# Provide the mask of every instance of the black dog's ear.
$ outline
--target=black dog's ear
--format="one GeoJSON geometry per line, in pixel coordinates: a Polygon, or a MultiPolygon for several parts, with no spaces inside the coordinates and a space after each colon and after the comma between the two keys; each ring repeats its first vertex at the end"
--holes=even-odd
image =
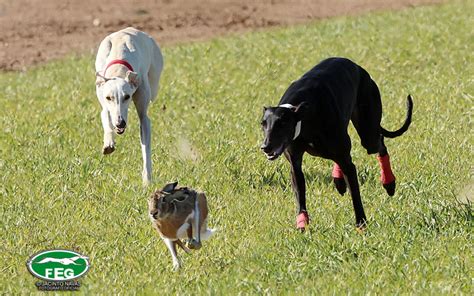
{"type": "Polygon", "coordinates": [[[305,102],[303,102],[301,103],[293,109],[291,110],[296,113],[298,120],[302,120],[303,119],[306,112],[308,108],[308,104],[305,102]]]}
{"type": "Polygon", "coordinates": [[[269,107],[264,106],[263,109],[263,113],[265,113],[269,107]]]}
{"type": "Polygon", "coordinates": [[[178,183],[179,182],[175,182],[173,183],[169,183],[165,185],[161,191],[165,192],[170,193],[175,189],[178,183]]]}

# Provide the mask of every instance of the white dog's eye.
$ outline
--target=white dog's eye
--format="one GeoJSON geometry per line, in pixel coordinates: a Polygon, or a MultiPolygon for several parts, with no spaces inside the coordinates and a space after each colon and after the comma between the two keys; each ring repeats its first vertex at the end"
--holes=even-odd
{"type": "Polygon", "coordinates": [[[124,100],[127,100],[131,97],[129,95],[125,95],[124,98],[124,100]]]}
{"type": "Polygon", "coordinates": [[[113,99],[109,96],[106,96],[106,100],[111,101],[113,99]]]}

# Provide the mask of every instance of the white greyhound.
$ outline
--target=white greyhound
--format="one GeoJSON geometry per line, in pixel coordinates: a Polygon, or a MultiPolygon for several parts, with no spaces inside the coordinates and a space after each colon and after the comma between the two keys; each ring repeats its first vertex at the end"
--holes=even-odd
{"type": "Polygon", "coordinates": [[[140,122],[140,136],[143,160],[143,171],[142,176],[144,184],[149,184],[151,180],[151,126],[147,111],[150,102],[157,96],[159,81],[163,66],[163,58],[160,48],[150,35],[130,27],[108,35],[101,43],[97,55],[95,64],[96,72],[96,88],[97,96],[102,107],[101,117],[104,134],[103,154],[111,154],[115,149],[114,131],[119,135],[125,133],[130,97],[134,102],[140,122]]]}

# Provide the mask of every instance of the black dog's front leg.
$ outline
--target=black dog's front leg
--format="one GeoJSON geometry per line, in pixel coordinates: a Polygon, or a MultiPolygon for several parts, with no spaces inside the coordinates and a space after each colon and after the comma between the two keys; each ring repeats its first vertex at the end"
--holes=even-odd
{"type": "Polygon", "coordinates": [[[290,163],[291,169],[292,187],[295,194],[296,199],[298,216],[297,217],[297,228],[303,231],[309,222],[309,217],[307,213],[306,204],[306,198],[305,194],[306,192],[304,175],[302,169],[302,162],[304,151],[303,149],[299,150],[292,149],[288,149],[285,153],[286,157],[290,163]]]}
{"type": "Polygon", "coordinates": [[[352,161],[350,157],[345,160],[338,163],[342,169],[347,182],[348,183],[351,196],[355,213],[356,221],[356,226],[360,229],[364,228],[366,224],[366,218],[363,207],[360,194],[358,181],[357,176],[356,168],[352,161]]]}

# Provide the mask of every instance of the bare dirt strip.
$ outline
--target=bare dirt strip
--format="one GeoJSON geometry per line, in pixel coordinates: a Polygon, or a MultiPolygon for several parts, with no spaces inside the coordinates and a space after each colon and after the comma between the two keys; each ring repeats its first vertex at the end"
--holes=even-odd
{"type": "Polygon", "coordinates": [[[0,0],[0,70],[24,70],[31,66],[43,63],[67,55],[95,52],[99,43],[107,34],[128,26],[133,26],[149,33],[161,44],[167,44],[186,41],[202,40],[232,32],[240,32],[275,26],[283,26],[307,22],[311,20],[336,16],[359,14],[375,10],[390,10],[419,5],[441,3],[441,0],[289,0],[242,0],[238,1],[226,0],[149,0],[140,1],[132,0],[109,1],[95,0],[0,0]]]}

